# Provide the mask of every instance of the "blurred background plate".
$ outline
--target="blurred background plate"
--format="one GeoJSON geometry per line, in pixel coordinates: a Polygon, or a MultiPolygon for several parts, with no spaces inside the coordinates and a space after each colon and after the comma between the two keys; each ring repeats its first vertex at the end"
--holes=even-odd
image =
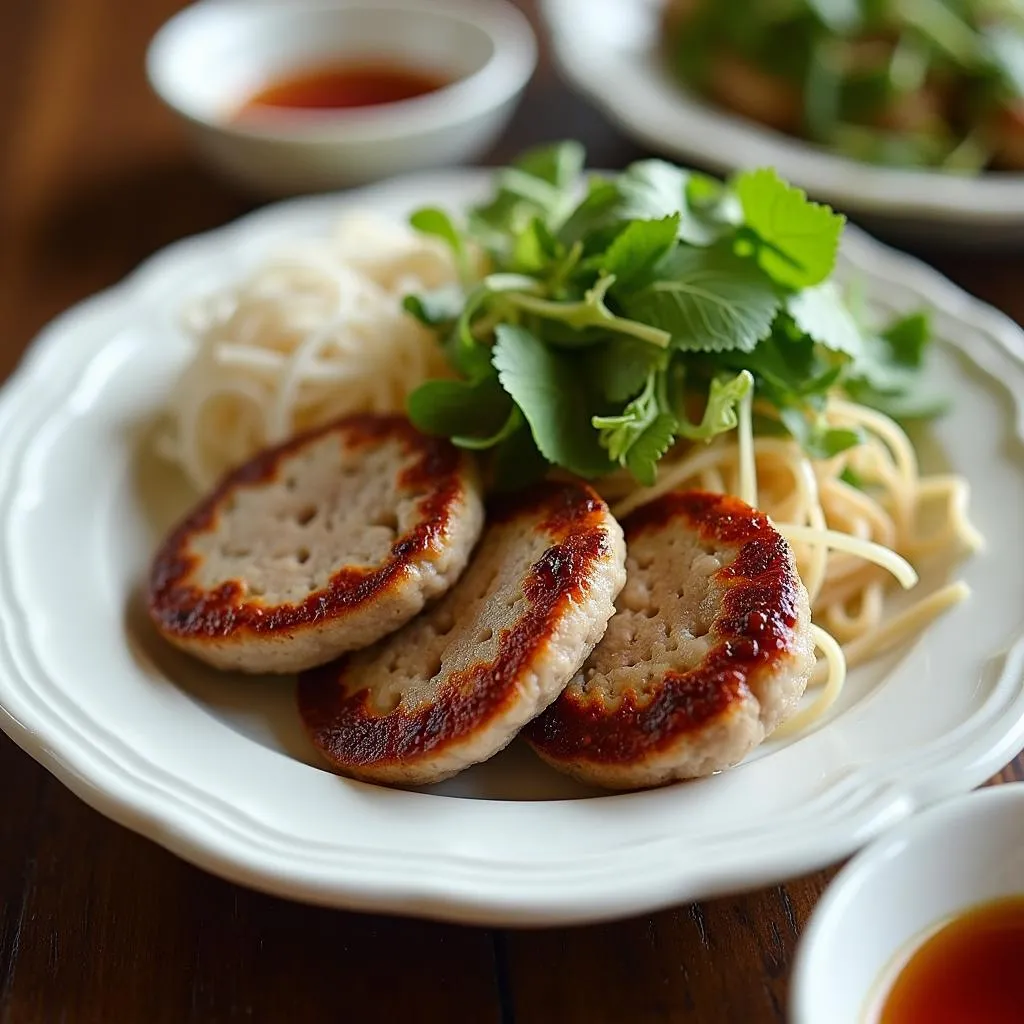
{"type": "Polygon", "coordinates": [[[669,157],[696,164],[722,174],[754,166],[772,165],[783,177],[878,232],[903,239],[934,240],[966,246],[1019,245],[1024,239],[1024,173],[986,173],[971,177],[934,171],[893,169],[851,160],[729,113],[685,91],[663,65],[658,49],[659,13],[663,0],[541,0],[541,9],[549,31],[556,60],[567,80],[636,140],[669,157]]]}

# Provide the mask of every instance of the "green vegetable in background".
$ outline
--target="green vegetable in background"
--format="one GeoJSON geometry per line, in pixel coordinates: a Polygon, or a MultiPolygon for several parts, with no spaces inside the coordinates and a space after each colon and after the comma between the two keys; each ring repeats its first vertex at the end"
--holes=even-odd
{"type": "Polygon", "coordinates": [[[452,438],[457,445],[494,453],[498,483],[517,485],[553,465],[592,479],[623,466],[642,484],[654,483],[657,463],[676,439],[704,441],[736,428],[738,405],[756,396],[760,409],[815,456],[826,457],[861,442],[857,431],[828,428],[821,417],[827,394],[836,391],[900,416],[931,415],[940,408],[919,386],[929,326],[921,315],[907,317],[878,334],[860,324],[831,278],[844,219],[764,169],[742,173],[726,184],[654,159],[640,162],[613,176],[585,179],[582,147],[570,141],[530,152],[497,175],[495,193],[460,222],[433,208],[413,214],[412,225],[452,247],[463,284],[406,298],[405,308],[435,331],[460,379],[426,382],[409,397],[408,412],[419,429],[452,438]],[[487,254],[490,273],[475,281],[470,272],[474,248],[487,254]]]}
{"type": "Polygon", "coordinates": [[[938,167],[954,173],[975,173],[988,166],[1016,167],[1016,160],[1004,145],[1000,114],[1019,112],[1024,100],[1024,6],[1017,0],[691,0],[677,4],[667,0],[663,47],[668,64],[683,84],[741,115],[806,138],[854,159],[900,167],[938,167]]]}

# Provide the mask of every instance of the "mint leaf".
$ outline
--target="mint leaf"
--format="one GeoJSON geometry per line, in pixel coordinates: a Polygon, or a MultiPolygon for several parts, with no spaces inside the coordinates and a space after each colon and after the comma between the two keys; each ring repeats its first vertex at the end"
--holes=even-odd
{"type": "Polygon", "coordinates": [[[602,273],[615,276],[615,290],[620,291],[631,286],[647,274],[675,245],[680,218],[677,213],[659,220],[631,221],[618,236],[600,259],[602,273]]]}
{"type": "Polygon", "coordinates": [[[859,327],[843,301],[842,294],[834,282],[826,281],[819,285],[807,288],[789,297],[786,302],[786,309],[799,329],[830,350],[847,354],[855,358],[863,352],[863,343],[859,327]]]}
{"type": "Polygon", "coordinates": [[[753,386],[753,378],[750,372],[743,370],[733,378],[716,377],[712,380],[703,417],[699,424],[693,424],[685,420],[680,420],[675,427],[678,435],[691,440],[708,440],[719,434],[735,429],[738,424],[737,406],[746,396],[753,386]]]}
{"type": "Polygon", "coordinates": [[[410,225],[422,234],[439,238],[451,248],[461,277],[466,280],[469,273],[469,260],[462,234],[456,227],[447,213],[437,208],[423,208],[411,214],[410,225]]]}
{"type": "Polygon", "coordinates": [[[626,337],[618,337],[610,340],[596,349],[590,363],[591,377],[600,393],[611,402],[624,402],[637,394],[643,388],[653,368],[663,368],[665,359],[662,353],[646,343],[626,337]]]}
{"type": "Polygon", "coordinates": [[[500,431],[505,424],[513,405],[494,374],[474,383],[462,381],[437,379],[424,382],[407,397],[407,410],[410,420],[421,431],[428,434],[451,437],[485,438],[500,431]]]}
{"type": "Polygon", "coordinates": [[[405,310],[426,326],[435,327],[456,321],[464,308],[466,298],[461,288],[454,285],[448,285],[434,290],[405,296],[402,305],[405,310]]]}
{"type": "Polygon", "coordinates": [[[831,274],[845,218],[825,206],[809,201],[804,192],[783,182],[772,168],[741,173],[736,179],[734,187],[742,206],[746,227],[756,235],[760,243],[756,254],[759,264],[778,283],[791,288],[802,288],[819,284],[831,274]]]}
{"type": "Polygon", "coordinates": [[[629,448],[626,454],[626,466],[642,486],[651,486],[656,482],[657,472],[656,467],[658,462],[671,446],[675,438],[676,420],[671,414],[661,413],[650,424],[629,448]]]}
{"type": "Polygon", "coordinates": [[[676,214],[679,218],[677,233],[678,238],[692,245],[699,246],[709,245],[722,235],[722,226],[713,219],[701,215],[690,203],[690,183],[695,180],[712,181],[696,172],[686,171],[667,162],[653,159],[633,163],[619,177],[617,183],[620,199],[616,214],[623,220],[643,220],[662,219],[676,214]]]}
{"type": "Polygon", "coordinates": [[[496,338],[492,359],[502,385],[519,407],[529,425],[537,448],[548,461],[590,479],[608,472],[613,467],[598,441],[598,433],[593,429],[584,378],[575,359],[551,348],[525,328],[502,324],[496,328],[496,338]]]}
{"type": "Polygon", "coordinates": [[[725,248],[699,249],[680,246],[659,265],[657,280],[634,293],[620,297],[620,305],[629,317],[670,333],[673,347],[682,351],[721,352],[731,350],[751,351],[769,333],[780,302],[778,291],[757,265],[734,254],[725,248]]]}

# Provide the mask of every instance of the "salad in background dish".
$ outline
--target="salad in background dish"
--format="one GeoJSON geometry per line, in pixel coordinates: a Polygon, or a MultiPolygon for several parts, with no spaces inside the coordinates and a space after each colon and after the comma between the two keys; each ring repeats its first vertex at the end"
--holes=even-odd
{"type": "Polygon", "coordinates": [[[853,159],[897,167],[935,168],[962,173],[1024,169],[1024,6],[1015,0],[667,0],[662,19],[662,49],[671,70],[684,85],[728,109],[784,133],[800,136],[853,159]]]}

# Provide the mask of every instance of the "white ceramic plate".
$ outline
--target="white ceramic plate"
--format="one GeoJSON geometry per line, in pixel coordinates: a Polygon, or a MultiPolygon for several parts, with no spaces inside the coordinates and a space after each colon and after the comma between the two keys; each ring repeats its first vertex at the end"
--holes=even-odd
{"type": "MultiPolygon", "coordinates": [[[[1011,394],[1024,394],[1024,334],[921,265],[850,231],[842,271],[861,275],[876,306],[905,310],[930,304],[942,337],[935,373],[956,395],[955,411],[936,427],[923,452],[933,466],[947,460],[973,480],[975,518],[990,540],[990,551],[961,567],[976,595],[909,648],[853,675],[839,705],[818,731],[790,744],[770,743],[745,765],[707,780],[639,794],[603,796],[575,787],[518,746],[430,792],[400,792],[347,781],[320,769],[299,728],[291,682],[218,676],[163,645],[148,627],[138,591],[158,536],[191,498],[179,477],[148,450],[150,423],[189,351],[175,321],[184,300],[236,277],[279,240],[324,232],[343,205],[357,204],[400,215],[422,202],[458,209],[487,186],[483,172],[456,172],[401,180],[344,197],[319,197],[271,207],[218,232],[179,243],[151,260],[127,282],[71,311],[45,331],[0,400],[0,726],[75,792],[100,811],[215,873],[283,896],[340,906],[498,924],[573,922],[613,917],[774,881],[833,862],[921,806],[981,783],[1024,746],[1024,551],[1019,510],[1024,504],[1024,424],[1011,394]]],[[[948,575],[941,565],[925,577],[929,587],[948,575]]]]}
{"type": "Polygon", "coordinates": [[[724,173],[747,167],[773,165],[781,176],[851,215],[865,217],[903,233],[941,237],[961,243],[1021,242],[1024,237],[1024,174],[992,173],[969,177],[931,171],[914,171],[886,168],[855,161],[733,115],[684,91],[666,70],[658,53],[658,14],[663,0],[540,0],[556,59],[565,76],[625,131],[653,150],[724,173]]]}

